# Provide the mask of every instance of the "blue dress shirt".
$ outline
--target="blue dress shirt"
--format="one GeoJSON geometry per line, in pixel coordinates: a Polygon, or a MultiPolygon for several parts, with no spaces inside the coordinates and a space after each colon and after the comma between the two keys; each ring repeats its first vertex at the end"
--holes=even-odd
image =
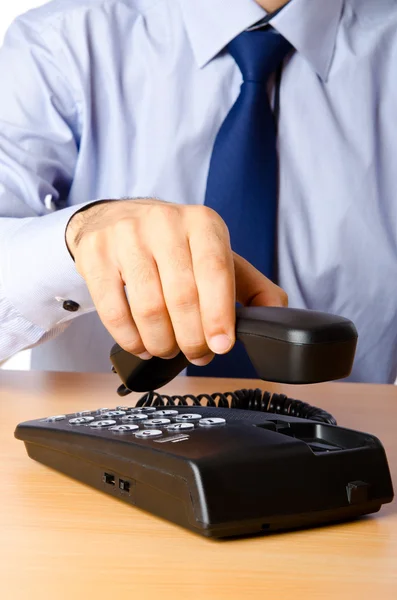
{"type": "MultiPolygon", "coordinates": [[[[32,368],[91,371],[108,370],[111,339],[99,321],[83,280],[77,273],[63,241],[66,222],[80,205],[101,198],[152,196],[179,203],[203,203],[211,151],[216,134],[239,93],[242,73],[224,47],[232,39],[267,15],[253,0],[57,0],[19,17],[9,29],[0,56],[0,360],[33,345],[32,368]],[[82,307],[76,314],[64,311],[63,299],[72,299],[82,307]]],[[[279,144],[280,166],[278,222],[278,282],[288,293],[291,306],[323,310],[351,318],[358,328],[359,342],[352,381],[393,382],[397,374],[397,94],[397,5],[395,0],[291,0],[270,22],[297,50],[285,64],[280,91],[279,144]]]]}

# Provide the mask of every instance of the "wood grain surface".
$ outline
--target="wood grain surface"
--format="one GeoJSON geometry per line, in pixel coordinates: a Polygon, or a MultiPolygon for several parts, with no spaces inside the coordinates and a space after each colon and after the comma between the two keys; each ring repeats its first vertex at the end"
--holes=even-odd
{"type": "MultiPolygon", "coordinates": [[[[257,538],[226,541],[208,540],[132,507],[62,475],[28,458],[23,443],[14,439],[14,429],[19,422],[49,415],[123,404],[116,394],[117,377],[110,375],[0,371],[0,597],[5,600],[36,599],[159,599],[218,600],[281,599],[358,599],[397,600],[397,502],[387,505],[377,514],[352,523],[257,538]]],[[[334,414],[339,424],[378,435],[386,449],[394,484],[397,480],[397,389],[393,386],[358,385],[341,383],[296,387],[250,381],[179,378],[163,389],[169,393],[194,393],[232,390],[252,386],[284,393],[322,407],[334,414]]],[[[138,394],[128,398],[128,404],[137,400],[138,394]]]]}

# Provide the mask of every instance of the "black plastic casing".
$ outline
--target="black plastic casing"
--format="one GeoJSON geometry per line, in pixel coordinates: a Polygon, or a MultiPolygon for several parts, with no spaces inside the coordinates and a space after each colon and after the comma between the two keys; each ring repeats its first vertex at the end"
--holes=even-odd
{"type": "MultiPolygon", "coordinates": [[[[393,490],[385,452],[379,440],[371,435],[302,419],[250,411],[214,408],[176,407],[179,412],[198,412],[204,417],[225,417],[227,424],[216,429],[200,427],[185,435],[178,436],[167,434],[157,440],[138,440],[132,435],[118,436],[107,430],[96,431],[86,427],[71,427],[67,421],[51,423],[36,421],[19,424],[14,435],[24,441],[30,457],[111,495],[205,536],[220,537],[255,534],[322,524],[350,519],[378,511],[382,505],[393,500],[393,490]],[[105,472],[114,478],[114,485],[109,485],[103,480],[105,472]],[[119,479],[128,482],[128,493],[119,488],[119,479]]],[[[132,527],[135,514],[131,513],[131,523],[126,523],[126,528],[132,527]]]]}
{"type": "MultiPolygon", "coordinates": [[[[310,310],[273,307],[249,307],[237,309],[236,326],[236,338],[242,342],[259,377],[264,380],[292,384],[309,384],[346,378],[352,370],[358,335],[354,325],[350,320],[334,315],[310,310]]],[[[111,349],[110,358],[114,368],[126,388],[132,391],[142,392],[158,389],[173,379],[189,364],[185,356],[181,352],[174,359],[166,360],[155,357],[148,361],[143,361],[123,350],[119,345],[115,344],[111,349]]]]}

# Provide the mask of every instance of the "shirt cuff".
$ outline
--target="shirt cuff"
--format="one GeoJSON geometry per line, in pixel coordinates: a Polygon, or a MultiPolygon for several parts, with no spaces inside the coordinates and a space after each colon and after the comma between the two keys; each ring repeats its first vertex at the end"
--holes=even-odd
{"type": "Polygon", "coordinates": [[[21,219],[11,227],[2,232],[0,244],[1,268],[1,276],[4,295],[25,319],[43,330],[48,331],[81,315],[96,310],[93,303],[84,280],[77,271],[73,260],[69,253],[65,240],[65,231],[68,221],[84,204],[66,208],[41,217],[21,219]],[[68,312],[63,307],[64,300],[71,300],[79,306],[77,312],[68,312]]]}

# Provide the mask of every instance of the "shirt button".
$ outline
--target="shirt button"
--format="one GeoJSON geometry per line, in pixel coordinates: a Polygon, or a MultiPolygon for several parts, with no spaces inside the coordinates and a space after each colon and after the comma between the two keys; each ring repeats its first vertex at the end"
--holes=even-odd
{"type": "Polygon", "coordinates": [[[76,312],[79,310],[80,306],[78,303],[72,300],[65,300],[63,303],[63,309],[70,312],[76,312]]]}

